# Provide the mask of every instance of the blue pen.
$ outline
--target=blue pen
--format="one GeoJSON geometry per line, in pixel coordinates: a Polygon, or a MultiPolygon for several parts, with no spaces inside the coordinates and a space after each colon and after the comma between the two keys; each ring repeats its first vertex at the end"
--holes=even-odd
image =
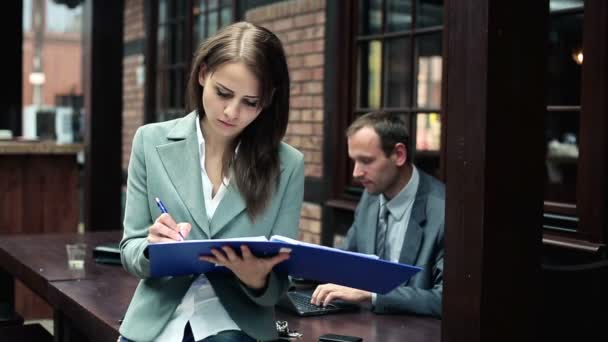
{"type": "MultiPolygon", "coordinates": [[[[163,213],[167,213],[168,215],[168,212],[166,208],[162,202],[158,197],[155,197],[155,200],[157,205],[161,211],[163,213]]],[[[181,232],[178,229],[178,233],[182,239],[182,240],[186,240],[185,239],[181,232]]]]}

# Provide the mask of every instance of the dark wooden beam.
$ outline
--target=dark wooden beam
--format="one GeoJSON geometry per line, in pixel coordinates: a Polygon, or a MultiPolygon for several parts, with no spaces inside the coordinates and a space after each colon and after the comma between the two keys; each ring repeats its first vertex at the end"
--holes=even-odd
{"type": "Polygon", "coordinates": [[[608,102],[606,94],[608,87],[608,20],[608,2],[601,0],[586,0],[584,12],[583,45],[584,59],[582,69],[582,84],[579,144],[579,154],[577,186],[577,206],[579,213],[579,232],[590,241],[607,243],[608,233],[608,102]]]}
{"type": "Polygon", "coordinates": [[[22,132],[22,76],[23,54],[22,50],[23,38],[22,22],[23,14],[23,0],[17,0],[8,2],[3,5],[0,23],[0,30],[4,33],[3,46],[5,53],[1,54],[0,60],[3,66],[5,80],[0,87],[0,129],[10,129],[14,136],[19,136],[22,132]]]}
{"type": "Polygon", "coordinates": [[[109,1],[86,0],[84,5],[83,54],[83,80],[85,111],[85,149],[86,153],[85,174],[84,212],[85,230],[90,231],[116,229],[121,229],[121,189],[122,127],[122,73],[123,51],[123,24],[124,0],[109,1]]]}
{"type": "Polygon", "coordinates": [[[539,265],[543,192],[543,137],[545,102],[546,26],[548,14],[548,1],[469,0],[465,1],[446,1],[445,52],[447,69],[443,86],[446,132],[446,159],[445,168],[447,180],[446,225],[446,248],[442,341],[538,341],[539,265]]]}

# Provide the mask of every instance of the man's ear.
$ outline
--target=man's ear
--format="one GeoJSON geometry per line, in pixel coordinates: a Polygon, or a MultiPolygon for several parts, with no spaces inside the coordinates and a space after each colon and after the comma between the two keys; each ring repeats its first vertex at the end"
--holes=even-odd
{"type": "Polygon", "coordinates": [[[201,64],[198,75],[198,81],[201,86],[204,87],[207,75],[208,75],[207,70],[207,68],[205,64],[201,64]]]}
{"type": "Polygon", "coordinates": [[[403,166],[406,162],[408,157],[407,150],[404,144],[402,143],[397,143],[394,148],[392,156],[394,161],[397,166],[403,166]]]}

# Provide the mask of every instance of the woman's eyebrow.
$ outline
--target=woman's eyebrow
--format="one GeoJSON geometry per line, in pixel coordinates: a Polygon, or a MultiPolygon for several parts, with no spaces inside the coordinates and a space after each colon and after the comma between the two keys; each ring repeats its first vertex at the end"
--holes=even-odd
{"type": "MultiPolygon", "coordinates": [[[[234,93],[234,91],[220,83],[221,82],[215,81],[215,83],[225,90],[229,92],[234,93]]],[[[244,97],[254,99],[260,98],[258,97],[260,96],[246,95],[242,97],[244,97]]]]}

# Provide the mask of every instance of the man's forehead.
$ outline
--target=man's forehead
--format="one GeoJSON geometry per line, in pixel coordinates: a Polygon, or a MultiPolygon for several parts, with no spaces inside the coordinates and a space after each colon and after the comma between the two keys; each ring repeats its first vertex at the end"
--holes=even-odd
{"type": "Polygon", "coordinates": [[[372,148],[380,148],[380,139],[378,135],[373,128],[369,127],[363,127],[348,137],[348,144],[354,146],[372,148]]]}

